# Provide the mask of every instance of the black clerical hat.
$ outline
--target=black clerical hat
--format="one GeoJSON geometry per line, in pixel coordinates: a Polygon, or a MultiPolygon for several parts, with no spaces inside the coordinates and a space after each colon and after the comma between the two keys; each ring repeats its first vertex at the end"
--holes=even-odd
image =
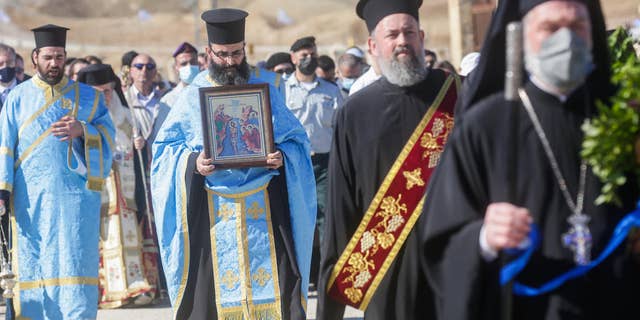
{"type": "Polygon", "coordinates": [[[290,54],[285,52],[279,52],[271,55],[267,60],[265,66],[268,69],[272,69],[276,66],[283,63],[289,63],[293,65],[290,54]]]}
{"type": "Polygon", "coordinates": [[[357,15],[365,21],[369,32],[372,32],[375,28],[380,20],[389,15],[397,13],[405,13],[411,15],[419,22],[418,8],[422,5],[423,0],[362,0],[357,4],[356,11],[357,15]]]}
{"type": "Polygon", "coordinates": [[[311,36],[307,36],[296,40],[292,45],[290,49],[291,52],[295,52],[304,48],[310,48],[315,47],[315,37],[311,36]]]}
{"type": "Polygon", "coordinates": [[[245,19],[249,14],[243,10],[226,8],[205,11],[200,17],[206,22],[209,43],[222,44],[231,44],[244,41],[245,37],[245,19]]]}
{"type": "Polygon", "coordinates": [[[81,69],[78,74],[78,81],[92,86],[102,85],[110,82],[115,81],[116,76],[112,69],[110,65],[106,64],[90,64],[90,65],[81,69]]]}
{"type": "Polygon", "coordinates": [[[196,54],[197,54],[197,50],[194,46],[187,42],[183,42],[183,43],[178,46],[178,47],[174,52],[172,56],[175,58],[177,55],[186,52],[192,52],[196,54]]]}
{"type": "MultiPolygon", "coordinates": [[[[521,16],[523,17],[532,9],[538,5],[552,0],[520,0],[519,3],[519,11],[521,16]]],[[[583,4],[588,5],[589,0],[570,0],[572,1],[585,3],[583,4]]]]}
{"type": "Polygon", "coordinates": [[[79,71],[77,80],[88,85],[93,86],[97,86],[105,84],[111,82],[115,82],[114,89],[120,101],[123,106],[128,107],[128,104],[122,90],[120,78],[115,74],[111,65],[107,64],[91,64],[84,68],[79,71]]]}
{"type": "Polygon", "coordinates": [[[47,24],[30,30],[34,32],[35,41],[36,45],[36,49],[44,47],[66,47],[66,33],[68,28],[50,24],[47,24]]]}
{"type": "MultiPolygon", "coordinates": [[[[504,81],[506,65],[505,56],[506,44],[506,27],[510,22],[519,21],[531,10],[535,7],[550,0],[522,0],[516,1],[507,0],[500,1],[494,14],[480,53],[480,59],[478,65],[466,80],[466,90],[458,101],[457,114],[462,114],[474,104],[486,97],[504,90],[504,81]]],[[[596,69],[592,72],[587,80],[587,86],[592,98],[604,101],[615,91],[610,81],[610,67],[606,29],[604,19],[599,0],[570,0],[586,4],[589,11],[591,25],[593,49],[592,50],[593,60],[596,69]]]]}

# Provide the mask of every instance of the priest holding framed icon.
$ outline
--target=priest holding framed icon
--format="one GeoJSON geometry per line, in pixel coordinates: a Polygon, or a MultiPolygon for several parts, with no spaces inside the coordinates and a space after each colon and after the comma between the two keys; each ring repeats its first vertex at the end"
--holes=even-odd
{"type": "Polygon", "coordinates": [[[202,19],[206,22],[209,40],[206,51],[211,61],[209,69],[201,72],[179,96],[154,142],[151,183],[160,249],[170,296],[176,319],[306,319],[306,301],[316,208],[314,180],[310,157],[310,143],[303,127],[288,109],[276,88],[268,84],[268,90],[242,94],[228,91],[263,82],[253,76],[246,61],[244,35],[246,12],[234,9],[216,9],[202,13],[202,19]],[[264,158],[257,163],[244,163],[242,168],[228,168],[216,161],[216,157],[230,157],[235,160],[259,154],[264,158]],[[205,100],[205,113],[201,112],[201,91],[205,100]],[[222,97],[206,92],[219,90],[210,87],[219,87],[222,97]],[[218,135],[219,141],[207,150],[206,143],[214,141],[218,135]],[[256,104],[260,100],[263,106],[270,105],[270,113],[256,104]],[[211,125],[202,129],[203,115],[211,125]],[[274,132],[260,131],[271,126],[274,132]],[[274,151],[267,149],[272,142],[274,151]]]}

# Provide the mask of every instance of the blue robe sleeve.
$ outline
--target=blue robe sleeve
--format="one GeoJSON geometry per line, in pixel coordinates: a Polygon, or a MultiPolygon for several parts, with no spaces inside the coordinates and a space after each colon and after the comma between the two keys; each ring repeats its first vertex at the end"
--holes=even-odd
{"type": "MultiPolygon", "coordinates": [[[[188,113],[192,107],[188,98],[188,93],[182,92],[159,131],[152,146],[153,153],[151,169],[151,180],[152,198],[159,244],[168,289],[171,302],[175,310],[180,304],[186,287],[189,259],[189,234],[187,214],[187,190],[185,178],[189,157],[199,150],[189,145],[193,137],[191,126],[197,126],[201,124],[189,121],[188,113]]],[[[189,87],[182,91],[194,90],[189,87]]]]}
{"type": "Polygon", "coordinates": [[[75,138],[70,144],[68,157],[69,161],[69,167],[78,173],[86,176],[87,182],[87,188],[94,191],[100,191],[104,184],[104,180],[109,174],[112,162],[112,152],[113,138],[115,135],[115,129],[105,104],[103,95],[99,92],[92,89],[89,91],[84,91],[83,94],[92,95],[92,100],[91,111],[86,119],[82,115],[79,119],[82,123],[84,136],[81,138],[75,138]]]}
{"type": "Polygon", "coordinates": [[[313,239],[317,209],[316,186],[310,155],[310,141],[304,129],[298,120],[285,105],[282,95],[272,86],[270,90],[274,135],[276,147],[281,150],[284,156],[284,165],[289,199],[290,217],[297,260],[302,279],[302,291],[305,299],[307,298],[313,239]]]}
{"type": "Polygon", "coordinates": [[[3,109],[0,112],[0,199],[8,201],[9,195],[13,189],[14,171],[15,153],[15,149],[17,142],[17,130],[18,126],[15,120],[15,108],[18,103],[16,100],[16,95],[10,93],[5,101],[3,109]]]}

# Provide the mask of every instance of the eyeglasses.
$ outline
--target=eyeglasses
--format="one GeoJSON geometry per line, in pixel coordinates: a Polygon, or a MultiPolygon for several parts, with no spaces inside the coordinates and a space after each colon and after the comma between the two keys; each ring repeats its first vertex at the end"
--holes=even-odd
{"type": "Polygon", "coordinates": [[[241,57],[244,53],[244,48],[242,48],[229,53],[230,52],[222,51],[217,51],[217,52],[212,50],[213,54],[220,59],[224,60],[228,58],[237,59],[241,57]]]}
{"type": "Polygon", "coordinates": [[[154,70],[156,67],[157,66],[153,63],[149,63],[145,64],[141,63],[137,63],[132,65],[139,70],[142,70],[145,66],[147,70],[154,70]]]}

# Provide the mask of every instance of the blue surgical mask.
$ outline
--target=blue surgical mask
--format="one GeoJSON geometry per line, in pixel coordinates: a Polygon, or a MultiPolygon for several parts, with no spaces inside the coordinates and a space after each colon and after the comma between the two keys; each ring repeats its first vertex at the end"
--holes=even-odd
{"type": "Polygon", "coordinates": [[[349,91],[356,80],[355,78],[342,78],[341,81],[341,85],[345,90],[349,91]]]}
{"type": "Polygon", "coordinates": [[[182,81],[188,84],[190,84],[200,71],[198,65],[187,65],[179,68],[179,76],[181,80],[182,81]]]}
{"type": "Polygon", "coordinates": [[[0,82],[4,83],[8,83],[12,81],[15,77],[15,68],[11,67],[6,67],[2,69],[0,69],[0,82]]]}
{"type": "Polygon", "coordinates": [[[542,42],[540,50],[537,54],[533,54],[525,52],[525,65],[528,72],[545,83],[565,92],[571,91],[583,83],[594,67],[591,51],[586,41],[573,31],[567,28],[561,28],[542,42]]]}

